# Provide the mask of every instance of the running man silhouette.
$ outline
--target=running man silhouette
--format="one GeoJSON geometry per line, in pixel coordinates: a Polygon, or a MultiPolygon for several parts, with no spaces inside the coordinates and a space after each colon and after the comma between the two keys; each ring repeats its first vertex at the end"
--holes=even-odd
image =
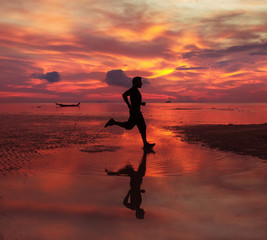
{"type": "Polygon", "coordinates": [[[105,127],[116,125],[124,128],[127,130],[131,130],[136,124],[138,128],[142,138],[143,142],[145,148],[151,148],[156,144],[147,142],[146,135],[146,125],[142,114],[140,110],[141,105],[145,107],[146,102],[142,102],[142,98],[141,94],[138,89],[142,87],[142,83],[141,79],[143,78],[137,76],[132,79],[132,87],[128,90],[122,94],[123,98],[129,109],[130,115],[129,120],[125,122],[121,122],[115,121],[112,117],[105,125],[105,127]],[[130,97],[130,101],[129,103],[128,97],[130,97]]]}

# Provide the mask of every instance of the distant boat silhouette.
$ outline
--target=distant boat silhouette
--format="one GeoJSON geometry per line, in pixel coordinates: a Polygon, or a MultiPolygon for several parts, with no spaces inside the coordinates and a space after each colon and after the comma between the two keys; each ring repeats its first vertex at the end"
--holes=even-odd
{"type": "Polygon", "coordinates": [[[80,102],[76,104],[63,104],[57,103],[55,104],[61,107],[76,107],[80,106],[80,102]]]}
{"type": "Polygon", "coordinates": [[[168,100],[164,103],[172,103],[172,101],[168,100]]]}

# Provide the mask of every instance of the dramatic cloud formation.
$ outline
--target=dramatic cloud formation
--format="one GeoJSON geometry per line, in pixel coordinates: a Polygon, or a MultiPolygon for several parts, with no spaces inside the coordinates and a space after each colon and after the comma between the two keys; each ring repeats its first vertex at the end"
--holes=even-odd
{"type": "Polygon", "coordinates": [[[218,58],[222,57],[236,53],[243,53],[253,55],[257,55],[260,53],[266,53],[267,49],[267,43],[264,43],[260,44],[252,44],[248,45],[232,46],[228,48],[224,49],[215,50],[211,49],[207,49],[196,51],[188,52],[184,54],[183,53],[183,58],[188,58],[197,57],[205,59],[208,58],[218,58]]]}
{"type": "Polygon", "coordinates": [[[131,85],[131,78],[127,76],[126,75],[122,70],[118,69],[119,70],[112,70],[107,72],[105,80],[106,83],[111,86],[117,86],[130,87],[131,85]]]}
{"type": "MultiPolygon", "coordinates": [[[[132,77],[128,77],[125,73],[125,72],[120,69],[116,69],[118,70],[111,70],[107,72],[106,77],[104,81],[105,82],[110,86],[117,86],[124,87],[128,88],[132,86],[132,77]]],[[[143,77],[142,78],[142,83],[146,85],[150,84],[149,80],[143,77]]]]}
{"type": "Polygon", "coordinates": [[[40,79],[44,79],[51,83],[60,81],[60,76],[58,72],[54,71],[53,72],[49,72],[45,74],[43,74],[35,73],[30,76],[33,78],[40,79]]]}
{"type": "Polygon", "coordinates": [[[216,2],[209,0],[194,1],[184,0],[175,1],[143,0],[131,2],[127,0],[110,1],[78,0],[74,2],[60,0],[47,2],[31,0],[27,1],[2,1],[0,12],[0,90],[2,94],[0,101],[16,101],[19,96],[19,101],[44,101],[46,94],[48,99],[58,98],[62,101],[108,101],[121,100],[121,88],[131,87],[131,79],[136,76],[142,76],[144,85],[142,91],[147,100],[156,101],[164,101],[170,99],[177,101],[267,101],[267,86],[266,82],[267,62],[267,27],[266,20],[267,2],[262,0],[253,1],[247,0],[220,1],[216,2]]]}

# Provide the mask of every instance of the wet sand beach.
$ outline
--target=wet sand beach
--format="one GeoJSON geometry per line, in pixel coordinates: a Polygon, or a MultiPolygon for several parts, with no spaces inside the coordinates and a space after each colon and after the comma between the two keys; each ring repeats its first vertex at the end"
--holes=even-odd
{"type": "Polygon", "coordinates": [[[145,220],[139,220],[134,217],[134,212],[124,208],[122,204],[123,198],[128,190],[129,180],[125,178],[100,176],[93,176],[58,174],[53,173],[28,177],[14,177],[1,180],[1,191],[5,193],[1,200],[1,229],[2,239],[120,239],[234,239],[266,239],[266,219],[267,198],[266,189],[266,177],[260,176],[259,172],[215,177],[193,177],[189,179],[185,176],[179,177],[145,177],[143,186],[146,190],[143,199],[142,205],[146,212],[145,220]]]}
{"type": "Polygon", "coordinates": [[[192,143],[200,143],[211,148],[218,149],[222,151],[228,151],[244,155],[248,155],[261,158],[267,160],[267,124],[261,124],[239,125],[230,124],[226,125],[213,125],[198,125],[190,126],[174,127],[170,129],[185,134],[185,141],[192,143]]]}
{"type": "Polygon", "coordinates": [[[249,124],[251,111],[255,111],[255,107],[218,106],[220,107],[198,105],[194,106],[153,105],[146,107],[144,114],[148,128],[148,140],[156,142],[155,153],[146,154],[146,169],[141,188],[146,191],[142,195],[141,207],[145,210],[144,219],[137,219],[134,212],[123,205],[123,201],[130,187],[130,178],[126,176],[108,176],[104,170],[116,171],[130,164],[137,170],[143,156],[142,141],[138,130],[126,131],[116,127],[104,128],[105,122],[112,116],[116,115],[119,120],[128,119],[123,105],[94,104],[82,105],[80,109],[57,109],[56,113],[49,104],[44,104],[32,111],[32,105],[28,105],[28,112],[10,112],[1,114],[0,149],[1,156],[0,175],[0,239],[8,240],[23,239],[31,240],[120,239],[186,239],[194,240],[235,239],[262,240],[267,238],[266,219],[267,201],[267,170],[266,161],[248,154],[244,155],[209,147],[208,145],[195,144],[195,138],[204,139],[212,139],[213,134],[212,129],[219,134],[226,131],[223,126],[232,128],[227,136],[234,140],[239,131],[244,143],[265,134],[264,113],[259,109],[262,114],[249,124]],[[209,136],[202,136],[205,132],[209,132],[209,136]],[[246,129],[238,126],[246,124],[246,129]],[[200,120],[204,125],[198,126],[200,120]],[[188,142],[191,133],[192,141],[188,142]],[[210,130],[200,130],[205,127],[210,130]]]}

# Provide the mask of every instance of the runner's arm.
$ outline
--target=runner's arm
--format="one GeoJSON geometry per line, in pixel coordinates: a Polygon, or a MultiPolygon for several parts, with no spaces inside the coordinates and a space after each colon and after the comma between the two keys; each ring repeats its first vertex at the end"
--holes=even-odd
{"type": "Polygon", "coordinates": [[[128,90],[126,91],[122,94],[123,98],[129,109],[131,108],[131,105],[128,99],[129,94],[130,96],[130,91],[128,90]]]}

